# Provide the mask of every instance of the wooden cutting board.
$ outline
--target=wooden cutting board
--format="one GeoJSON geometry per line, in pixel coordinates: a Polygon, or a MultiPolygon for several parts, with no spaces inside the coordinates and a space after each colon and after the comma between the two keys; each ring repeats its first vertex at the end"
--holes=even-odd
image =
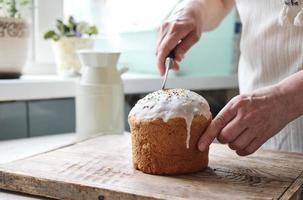
{"type": "Polygon", "coordinates": [[[187,175],[169,176],[157,176],[145,174],[132,168],[131,159],[131,149],[129,136],[103,136],[69,146],[16,161],[0,166],[0,188],[8,190],[60,199],[81,199],[85,200],[120,199],[302,199],[303,177],[303,154],[268,151],[259,151],[250,157],[239,157],[225,146],[218,144],[212,144],[210,152],[210,167],[206,171],[187,175]]]}

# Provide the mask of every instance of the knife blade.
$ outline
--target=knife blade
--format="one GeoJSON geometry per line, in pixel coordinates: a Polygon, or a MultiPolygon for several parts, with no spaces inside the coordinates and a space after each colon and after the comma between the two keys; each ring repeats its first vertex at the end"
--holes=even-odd
{"type": "Polygon", "coordinates": [[[175,56],[174,51],[175,50],[172,50],[166,59],[165,68],[165,74],[163,80],[161,89],[163,89],[161,90],[165,89],[166,84],[168,76],[169,70],[172,69],[175,56]]]}

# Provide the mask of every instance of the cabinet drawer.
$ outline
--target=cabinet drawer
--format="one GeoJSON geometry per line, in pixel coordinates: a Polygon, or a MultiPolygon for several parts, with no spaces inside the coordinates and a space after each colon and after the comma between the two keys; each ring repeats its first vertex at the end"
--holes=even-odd
{"type": "Polygon", "coordinates": [[[68,99],[61,99],[49,100],[33,101],[29,102],[29,133],[30,137],[38,136],[55,134],[62,133],[75,132],[75,102],[73,98],[68,99]]]}
{"type": "Polygon", "coordinates": [[[26,107],[26,103],[24,102],[7,102],[3,103],[0,103],[0,140],[6,140],[11,139],[22,138],[27,137],[28,133],[27,120],[26,107]]]}

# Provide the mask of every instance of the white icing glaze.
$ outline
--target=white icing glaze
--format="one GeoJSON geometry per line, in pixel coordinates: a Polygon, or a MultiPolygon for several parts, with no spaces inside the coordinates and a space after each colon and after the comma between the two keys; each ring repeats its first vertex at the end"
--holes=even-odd
{"type": "Polygon", "coordinates": [[[209,105],[206,100],[201,96],[196,93],[189,90],[181,89],[168,89],[164,90],[160,90],[149,94],[142,99],[138,101],[136,105],[132,109],[129,114],[129,117],[133,116],[140,119],[151,119],[162,118],[165,123],[170,119],[177,118],[184,118],[186,122],[187,128],[187,132],[186,147],[189,148],[190,136],[190,131],[193,118],[198,115],[204,115],[208,120],[211,116],[209,105]]]}

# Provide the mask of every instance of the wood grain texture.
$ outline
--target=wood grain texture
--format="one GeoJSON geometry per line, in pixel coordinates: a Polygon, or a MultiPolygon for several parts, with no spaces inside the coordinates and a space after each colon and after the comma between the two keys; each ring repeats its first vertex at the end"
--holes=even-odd
{"type": "Polygon", "coordinates": [[[302,200],[303,198],[303,173],[301,173],[301,174],[290,186],[285,192],[281,198],[281,200],[285,200],[289,199],[294,200],[302,200]]]}
{"type": "Polygon", "coordinates": [[[209,168],[205,171],[188,175],[168,176],[158,176],[145,174],[132,168],[130,138],[129,136],[101,136],[87,141],[6,164],[0,166],[0,188],[15,191],[60,199],[143,199],[281,199],[300,199],[303,182],[302,174],[303,170],[303,154],[268,151],[259,151],[252,156],[244,157],[239,157],[225,146],[214,143],[210,148],[210,159],[209,168]]]}

